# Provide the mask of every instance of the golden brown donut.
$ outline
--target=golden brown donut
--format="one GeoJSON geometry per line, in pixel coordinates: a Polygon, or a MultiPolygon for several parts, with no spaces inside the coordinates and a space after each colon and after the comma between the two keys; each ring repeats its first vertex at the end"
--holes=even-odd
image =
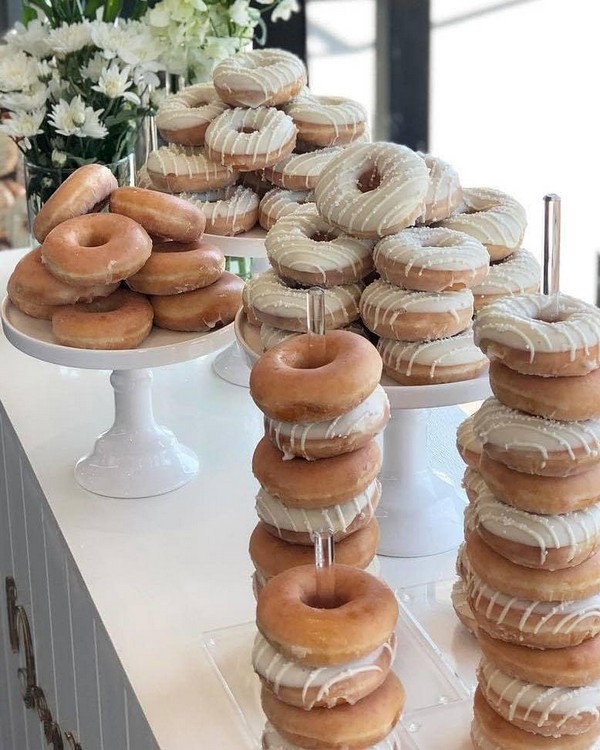
{"type": "Polygon", "coordinates": [[[483,454],[478,468],[486,483],[495,495],[504,502],[526,511],[545,514],[566,513],[582,509],[600,501],[600,465],[596,464],[584,472],[563,477],[550,477],[533,475],[515,471],[483,454]]]}
{"type": "Polygon", "coordinates": [[[52,316],[52,328],[55,339],[62,345],[80,348],[109,350],[137,348],[151,331],[153,315],[152,308],[146,297],[125,289],[117,289],[112,295],[96,301],[88,303],[80,303],[60,309],[52,316]]]}
{"type": "Polygon", "coordinates": [[[549,686],[566,687],[576,687],[590,684],[600,680],[600,636],[595,636],[577,645],[563,648],[545,649],[527,647],[493,638],[481,628],[477,633],[478,642],[485,658],[510,675],[525,681],[549,686]]]}
{"type": "Polygon", "coordinates": [[[126,281],[127,285],[135,291],[151,295],[171,295],[189,291],[211,285],[220,278],[225,269],[225,258],[221,250],[211,244],[198,240],[194,242],[185,243],[173,241],[154,242],[151,255],[143,267],[126,281]]]}
{"type": "Polygon", "coordinates": [[[205,217],[200,208],[177,196],[137,187],[119,187],[111,195],[109,201],[109,208],[111,213],[127,216],[137,222],[151,235],[181,242],[192,242],[200,239],[204,230],[206,221],[205,217]]]}
{"type": "Polygon", "coordinates": [[[252,471],[257,480],[269,493],[284,499],[287,506],[294,507],[323,507],[346,501],[366,489],[377,476],[381,467],[381,452],[376,442],[372,440],[363,447],[356,451],[316,462],[309,462],[300,458],[284,460],[282,453],[276,449],[267,437],[263,437],[256,447],[252,462],[252,471]]]}
{"type": "Polygon", "coordinates": [[[473,416],[469,416],[459,425],[457,433],[457,449],[463,461],[471,468],[477,470],[482,456],[483,449],[483,445],[474,432],[473,427],[473,416]]]}
{"type": "Polygon", "coordinates": [[[83,215],[64,221],[48,234],[41,248],[42,261],[53,275],[66,282],[75,286],[95,286],[99,284],[107,284],[122,280],[132,275],[142,267],[150,256],[152,245],[149,235],[138,223],[127,217],[114,214],[97,213],[88,215],[83,215]]]}
{"type": "Polygon", "coordinates": [[[575,421],[592,419],[600,417],[600,368],[582,376],[564,377],[544,377],[532,375],[525,375],[511,369],[499,361],[491,361],[490,366],[490,383],[493,393],[501,402],[510,407],[533,415],[561,421],[575,421]]]}
{"type": "Polygon", "coordinates": [[[250,378],[250,393],[257,406],[271,419],[292,422],[316,422],[332,419],[351,410],[367,398],[379,382],[382,370],[381,360],[375,348],[364,338],[347,331],[333,330],[325,333],[324,355],[311,351],[311,334],[299,336],[285,341],[264,353],[253,367],[250,378]]]}
{"type": "Polygon", "coordinates": [[[150,300],[154,309],[155,323],[159,327],[171,330],[206,332],[226,325],[232,322],[241,304],[241,296],[244,283],[239,277],[228,272],[224,272],[217,281],[209,286],[180,294],[152,296],[150,300]]]}
{"type": "Polygon", "coordinates": [[[52,229],[68,219],[99,210],[104,207],[112,191],[119,187],[116,178],[108,168],[99,164],[87,164],[76,170],[65,180],[59,186],[42,207],[36,216],[33,225],[33,234],[38,241],[43,242],[52,229]]]}
{"type": "Polygon", "coordinates": [[[475,692],[474,713],[474,718],[471,729],[471,738],[475,750],[592,750],[600,734],[600,722],[596,722],[590,729],[578,735],[544,736],[523,730],[505,720],[489,706],[484,697],[482,692],[480,688],[475,692]]]}
{"type": "Polygon", "coordinates": [[[335,607],[325,609],[318,607],[316,573],[314,564],[290,569],[271,579],[260,593],[257,609],[257,626],[268,641],[282,654],[308,666],[325,666],[345,663],[360,658],[385,643],[394,629],[398,615],[398,607],[394,594],[385,583],[365,572],[346,565],[335,565],[335,607]]]}
{"type": "Polygon", "coordinates": [[[405,695],[402,684],[393,672],[389,672],[387,678],[380,687],[368,696],[354,705],[341,705],[332,709],[318,708],[309,711],[283,703],[264,687],[261,696],[262,707],[268,719],[284,739],[309,750],[339,750],[343,748],[368,748],[386,738],[397,723],[404,707],[405,695]]]}

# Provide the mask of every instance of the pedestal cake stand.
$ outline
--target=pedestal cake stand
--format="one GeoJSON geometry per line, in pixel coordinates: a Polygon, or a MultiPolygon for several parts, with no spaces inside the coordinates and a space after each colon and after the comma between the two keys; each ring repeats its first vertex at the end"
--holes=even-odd
{"type": "MultiPolygon", "coordinates": [[[[414,557],[438,554],[458,547],[464,537],[463,529],[464,493],[451,479],[441,472],[432,470],[428,458],[428,423],[432,408],[451,406],[481,400],[491,394],[487,372],[476,379],[446,384],[419,386],[402,386],[385,377],[381,380],[390,401],[391,417],[383,435],[383,462],[380,477],[382,484],[382,495],[377,514],[381,521],[379,554],[395,557],[414,557]]],[[[257,329],[249,324],[241,309],[235,319],[236,336],[250,368],[262,350],[257,329]]],[[[448,444],[442,450],[454,450],[454,434],[448,444]]]]}
{"type": "MultiPolygon", "coordinates": [[[[266,233],[261,227],[256,227],[241,235],[231,236],[222,236],[205,234],[204,239],[218,247],[226,256],[244,258],[251,259],[251,271],[252,277],[268,269],[269,265],[266,255],[264,240],[266,233]]],[[[219,377],[233,384],[247,388],[249,384],[249,369],[237,341],[235,341],[216,357],[213,363],[213,368],[219,377]]]]}
{"type": "Polygon", "coordinates": [[[153,415],[151,391],[152,374],[149,368],[184,362],[219,350],[234,338],[233,324],[206,334],[175,332],[154,328],[141,348],[126,350],[100,350],[78,349],[59,345],[53,341],[50,322],[25,316],[6,299],[2,303],[1,316],[4,333],[13,346],[31,356],[41,360],[69,367],[111,371],[110,382],[114,390],[115,408],[114,423],[110,429],[98,437],[91,453],[78,461],[75,468],[75,478],[82,487],[97,494],[117,498],[141,498],[163,494],[183,486],[195,476],[199,467],[198,458],[190,449],[180,444],[172,432],[156,423],[153,415]]]}

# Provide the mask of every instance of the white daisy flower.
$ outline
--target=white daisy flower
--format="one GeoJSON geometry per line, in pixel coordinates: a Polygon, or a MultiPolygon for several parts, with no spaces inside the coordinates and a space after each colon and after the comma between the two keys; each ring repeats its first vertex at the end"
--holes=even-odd
{"type": "Polygon", "coordinates": [[[0,58],[0,91],[8,92],[25,90],[38,83],[38,64],[36,60],[23,52],[17,51],[6,57],[0,58]]]}
{"type": "Polygon", "coordinates": [[[97,85],[92,86],[92,89],[101,93],[111,99],[123,98],[135,104],[140,105],[140,98],[134,93],[126,90],[131,87],[132,82],[129,78],[131,67],[126,65],[120,72],[117,62],[113,62],[108,68],[104,67],[102,71],[97,85]]]}
{"type": "Polygon", "coordinates": [[[70,53],[78,51],[92,42],[91,31],[89,22],[72,24],[64,24],[50,31],[49,35],[48,42],[53,52],[58,55],[66,55],[70,53]]]}
{"type": "Polygon", "coordinates": [[[299,12],[300,8],[297,0],[281,0],[281,2],[276,6],[271,15],[271,21],[274,22],[278,20],[288,21],[293,13],[299,12]]]}
{"type": "Polygon", "coordinates": [[[118,50],[127,45],[127,36],[124,31],[123,27],[99,21],[90,23],[90,33],[92,41],[101,51],[102,56],[106,59],[112,59],[118,55],[118,50]]]}
{"type": "Polygon", "coordinates": [[[42,58],[50,55],[52,51],[48,41],[49,31],[48,26],[36,18],[26,26],[19,22],[17,22],[5,38],[8,45],[14,50],[20,50],[28,53],[35,57],[42,58]]]}
{"type": "Polygon", "coordinates": [[[78,134],[81,137],[86,137],[94,139],[104,139],[108,134],[108,130],[104,124],[100,122],[100,116],[104,110],[94,110],[90,107],[85,107],[85,120],[78,134]]]}
{"type": "Polygon", "coordinates": [[[12,112],[8,118],[3,119],[0,123],[0,131],[14,138],[30,138],[43,132],[41,128],[46,114],[46,108],[30,112],[12,112]]]}
{"type": "Polygon", "coordinates": [[[45,104],[48,98],[49,88],[40,82],[32,86],[29,90],[22,92],[13,92],[4,94],[0,94],[0,106],[8,110],[15,111],[25,111],[29,112],[41,109],[45,104]]]}

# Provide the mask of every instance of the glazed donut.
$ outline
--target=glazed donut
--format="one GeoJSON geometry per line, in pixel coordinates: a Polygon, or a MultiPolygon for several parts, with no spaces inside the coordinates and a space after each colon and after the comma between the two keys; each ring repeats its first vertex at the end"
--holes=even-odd
{"type": "Polygon", "coordinates": [[[333,227],[320,217],[315,206],[311,204],[299,208],[291,214],[281,219],[270,230],[265,239],[265,246],[268,258],[276,273],[281,277],[292,280],[304,285],[320,285],[328,287],[359,282],[373,270],[372,241],[357,239],[345,235],[338,229],[333,227]]]}
{"type": "Polygon", "coordinates": [[[499,360],[507,366],[524,374],[546,376],[582,376],[600,367],[600,310],[594,306],[563,294],[558,295],[558,301],[555,297],[539,294],[521,296],[501,299],[487,306],[478,313],[474,326],[475,341],[491,360],[499,360]]]}
{"type": "Polygon", "coordinates": [[[203,212],[185,200],[173,195],[138,187],[119,187],[111,195],[109,201],[109,209],[112,214],[117,214],[129,217],[142,226],[150,235],[180,242],[193,242],[201,238],[205,225],[205,218],[203,212]]]}
{"type": "Polygon", "coordinates": [[[263,685],[280,700],[289,705],[296,706],[308,711],[321,707],[332,708],[338,705],[353,704],[369,695],[383,683],[395,658],[396,636],[392,633],[388,641],[369,654],[349,663],[326,667],[308,667],[282,655],[258,632],[255,638],[252,654],[252,664],[263,685]]]}
{"type": "Polygon", "coordinates": [[[303,507],[289,506],[286,501],[270,494],[262,487],[256,497],[256,513],[269,533],[292,544],[314,547],[314,534],[324,532],[331,532],[336,542],[345,538],[367,525],[373,517],[381,495],[381,485],[376,478],[365,489],[346,501],[326,506],[322,503],[317,501],[303,507]]]}
{"type": "Polygon", "coordinates": [[[296,129],[290,117],[280,110],[264,107],[253,109],[236,108],[227,110],[212,121],[207,129],[205,137],[207,156],[214,161],[242,171],[254,171],[276,163],[293,151],[296,139],[296,129]]]}
{"type": "Polygon", "coordinates": [[[600,505],[594,505],[580,511],[557,515],[542,515],[529,513],[500,502],[487,487],[480,487],[472,502],[475,527],[484,542],[502,556],[518,565],[545,570],[556,570],[578,565],[590,557],[600,546],[600,505]]]}
{"type": "Polygon", "coordinates": [[[257,222],[258,217],[259,199],[256,193],[249,188],[237,185],[203,193],[181,194],[184,198],[201,210],[206,219],[206,233],[223,236],[232,236],[250,230],[257,222]]]}
{"type": "MultiPolygon", "coordinates": [[[[296,337],[303,334],[298,332],[294,332],[276,328],[267,324],[261,324],[259,321],[260,329],[260,338],[263,349],[263,351],[267,351],[282,342],[290,338],[296,337]]],[[[366,332],[358,320],[353,323],[338,330],[345,330],[366,337],[366,332]]]]}
{"type": "Polygon", "coordinates": [[[244,283],[238,276],[225,271],[216,281],[208,286],[179,294],[156,296],[151,296],[150,301],[154,310],[154,322],[156,326],[169,330],[206,332],[225,326],[232,322],[241,304],[241,295],[244,283]]]}
{"type": "Polygon", "coordinates": [[[457,449],[462,459],[470,468],[478,470],[483,450],[483,445],[475,433],[473,427],[474,420],[472,416],[468,416],[459,426],[457,432],[457,449]]]}
{"type": "Polygon", "coordinates": [[[225,270],[225,257],[217,247],[202,241],[184,243],[167,241],[154,243],[150,257],[143,267],[135,274],[126,280],[127,285],[135,291],[150,295],[173,295],[208,286],[217,281],[225,270]]]}
{"type": "MultiPolygon", "coordinates": [[[[475,694],[474,711],[474,718],[471,728],[471,738],[475,750],[593,750],[600,732],[600,723],[595,723],[585,733],[574,735],[546,736],[523,730],[502,718],[495,710],[490,707],[483,696],[481,689],[477,689],[475,694]]],[[[275,750],[280,749],[275,746],[275,750]]]]}
{"type": "Polygon", "coordinates": [[[290,190],[313,190],[324,168],[342,150],[339,148],[329,148],[307,153],[292,153],[273,165],[264,169],[264,174],[267,179],[276,186],[290,190]]]}
{"type": "Polygon", "coordinates": [[[383,361],[384,373],[395,381],[403,385],[424,385],[462,381],[478,377],[487,366],[487,359],[474,344],[471,329],[455,336],[431,341],[415,342],[399,341],[387,338],[380,338],[377,347],[383,361]]]}
{"type": "Polygon", "coordinates": [[[342,97],[317,96],[305,91],[301,95],[284,106],[284,111],[293,119],[298,131],[298,135],[304,142],[323,147],[349,144],[364,133],[367,125],[367,113],[363,106],[356,101],[342,97]]]}
{"type": "Polygon", "coordinates": [[[429,185],[423,212],[414,220],[417,225],[433,223],[449,217],[459,206],[462,198],[462,189],[457,171],[449,164],[438,157],[428,154],[417,152],[424,160],[429,170],[429,185]]]}
{"type": "Polygon", "coordinates": [[[335,587],[336,607],[319,609],[317,598],[316,567],[311,565],[289,569],[269,581],[261,593],[258,603],[256,616],[258,629],[279,653],[303,665],[315,667],[344,664],[366,656],[387,642],[396,625],[398,607],[395,596],[389,587],[378,579],[356,568],[335,564],[335,587]]]}
{"type": "MultiPolygon", "coordinates": [[[[299,746],[284,739],[277,731],[270,722],[267,722],[262,736],[262,746],[263,750],[303,750],[299,746]]],[[[400,742],[393,731],[390,735],[375,745],[370,746],[367,750],[400,750],[400,742]]]]}
{"type": "Polygon", "coordinates": [[[389,419],[390,414],[389,403],[383,388],[378,385],[370,396],[352,410],[334,419],[328,421],[308,423],[298,423],[278,421],[265,417],[265,432],[274,444],[284,455],[286,459],[295,456],[305,458],[309,460],[326,458],[354,451],[368,443],[373,437],[383,430],[389,419]]]}
{"type": "Polygon", "coordinates": [[[203,145],[205,132],[211,121],[229,107],[222,101],[211,83],[200,83],[186,87],[175,94],[168,97],[160,104],[156,114],[156,126],[161,136],[166,142],[192,146],[203,145]]]}
{"type": "Polygon", "coordinates": [[[467,467],[464,473],[461,484],[465,490],[468,499],[471,504],[475,503],[478,496],[483,492],[489,490],[481,474],[477,470],[467,467]]]}
{"type": "Polygon", "coordinates": [[[53,275],[66,283],[76,286],[94,286],[116,282],[125,279],[138,271],[146,262],[151,254],[152,242],[148,234],[138,223],[127,217],[116,214],[97,213],[86,215],[80,215],[62,222],[47,235],[41,248],[42,262],[53,275]]]}
{"type": "Polygon", "coordinates": [[[281,454],[265,436],[257,444],[252,461],[252,472],[259,483],[269,493],[283,499],[288,507],[313,507],[328,506],[349,500],[365,490],[376,479],[381,467],[381,452],[376,442],[372,441],[357,451],[317,462],[307,462],[301,458],[285,461],[281,454]]]}
{"type": "MultiPolygon", "coordinates": [[[[52,275],[42,263],[41,248],[36,248],[21,258],[15,267],[8,281],[7,290],[11,302],[20,310],[26,314],[46,312],[42,318],[50,320],[57,306],[73,304],[77,302],[89,302],[98,297],[106,297],[117,289],[118,283],[113,284],[82,287],[77,287],[69,285],[52,275]]],[[[40,317],[38,313],[32,317],[40,317]]]]}
{"type": "Polygon", "coordinates": [[[531,416],[505,406],[495,398],[488,398],[474,415],[474,431],[483,444],[484,452],[492,459],[500,462],[516,471],[544,476],[563,477],[585,471],[600,461],[600,419],[593,419],[582,422],[562,422],[531,416]]]}
{"type": "Polygon", "coordinates": [[[313,204],[314,195],[313,192],[304,190],[298,191],[285,190],[280,188],[274,188],[266,193],[259,203],[258,220],[261,226],[267,231],[272,228],[277,221],[295,211],[306,204],[313,204]]]}
{"type": "Polygon", "coordinates": [[[476,285],[487,275],[489,266],[489,256],[483,245],[473,238],[463,233],[437,228],[420,227],[404,230],[397,234],[383,238],[376,244],[373,257],[376,269],[384,280],[407,289],[433,292],[452,291],[471,287],[476,285]]]}
{"type": "Polygon", "coordinates": [[[525,681],[537,683],[548,686],[563,687],[580,687],[600,680],[600,637],[596,636],[577,645],[558,649],[539,649],[521,646],[490,637],[485,631],[478,631],[479,644],[485,658],[507,674],[525,681]]]}
{"type": "Polygon", "coordinates": [[[382,369],[381,360],[374,346],[365,339],[348,331],[326,331],[324,339],[324,361],[311,362],[313,354],[310,349],[311,335],[307,334],[284,342],[263,354],[253,367],[250,376],[250,394],[261,411],[270,419],[291,422],[320,422],[337,418],[358,406],[371,394],[379,382],[382,369]]]}
{"type": "Polygon", "coordinates": [[[482,695],[492,708],[510,723],[527,731],[552,737],[565,734],[576,735],[587,731],[599,723],[600,713],[600,683],[574,688],[548,687],[514,678],[502,671],[495,665],[484,658],[480,664],[477,674],[482,695]]]}
{"type": "Polygon", "coordinates": [[[229,105],[247,107],[272,106],[287,102],[296,96],[306,84],[307,78],[305,65],[298,57],[287,51],[272,49],[255,50],[239,53],[220,62],[213,71],[213,83],[220,98],[229,105]]]}
{"type": "Polygon", "coordinates": [[[319,212],[325,220],[353,236],[375,238],[393,234],[412,224],[422,211],[429,184],[428,168],[422,158],[405,146],[389,143],[370,144],[353,144],[336,155],[324,168],[315,187],[315,199],[319,212]]]}
{"type": "Polygon", "coordinates": [[[462,201],[455,214],[441,222],[440,226],[466,233],[476,238],[487,248],[492,261],[500,260],[508,256],[520,247],[527,224],[525,208],[512,197],[498,190],[487,188],[465,188],[462,192],[462,201]]]}
{"type": "Polygon", "coordinates": [[[494,495],[504,502],[520,509],[534,513],[548,514],[569,513],[585,508],[600,501],[600,464],[596,464],[584,472],[564,477],[549,477],[526,474],[515,471],[483,454],[478,469],[494,495]]]}
{"type": "Polygon", "coordinates": [[[125,289],[118,289],[110,295],[89,303],[79,303],[59,309],[52,317],[52,329],[54,337],[59,344],[77,348],[111,350],[137,348],[151,331],[153,315],[152,307],[146,297],[125,289]]]}
{"type": "Polygon", "coordinates": [[[172,144],[150,152],[146,164],[146,171],[154,187],[158,190],[177,193],[188,191],[206,191],[228,186],[236,182],[238,173],[231,168],[212,161],[207,157],[203,149],[198,147],[188,147],[172,144]]]}
{"type": "MultiPolygon", "coordinates": [[[[306,311],[307,290],[286,284],[272,269],[248,281],[245,288],[246,309],[251,312],[260,323],[265,323],[285,330],[303,332],[307,331],[306,311]]],[[[359,318],[359,301],[364,286],[360,284],[348,284],[325,289],[325,328],[332,329],[343,327],[359,318]]]]}
{"type": "Polygon", "coordinates": [[[530,375],[524,375],[507,367],[496,359],[490,363],[490,384],[493,392],[499,401],[510,407],[532,415],[563,421],[578,421],[600,418],[600,368],[582,376],[564,377],[545,377],[530,375]]]}
{"type": "Polygon", "coordinates": [[[303,748],[311,750],[338,750],[342,748],[370,748],[376,746],[390,734],[397,722],[404,706],[405,694],[401,683],[394,673],[390,671],[381,686],[354,705],[343,704],[331,709],[325,708],[316,708],[310,711],[283,703],[264,687],[261,696],[262,708],[270,722],[284,739],[303,748]]]}
{"type": "MultiPolygon", "coordinates": [[[[314,548],[307,546],[289,543],[271,534],[263,523],[259,522],[252,533],[249,545],[249,553],[255,568],[260,590],[269,579],[288,569],[302,565],[314,564],[314,548]]],[[[351,566],[367,571],[374,561],[379,540],[379,526],[376,519],[372,518],[370,522],[357,531],[338,542],[335,547],[336,563],[351,566]]]]}
{"type": "Polygon", "coordinates": [[[540,283],[541,273],[540,265],[533,254],[523,248],[519,248],[503,260],[490,264],[489,273],[481,282],[472,288],[475,301],[475,311],[478,312],[488,304],[504,297],[533,293],[538,292],[540,283]]]}
{"type": "Polygon", "coordinates": [[[412,342],[450,337],[465,330],[470,325],[473,309],[473,297],[469,289],[442,293],[414,291],[408,291],[382,280],[376,280],[366,287],[360,299],[360,313],[364,324],[372,332],[382,337],[412,342]]]}
{"type": "Polygon", "coordinates": [[[455,613],[459,620],[470,633],[475,634],[477,625],[467,598],[465,584],[463,580],[459,578],[453,585],[451,593],[451,603],[455,613]]]}
{"type": "Polygon", "coordinates": [[[496,590],[512,596],[532,600],[550,602],[564,602],[572,600],[581,600],[600,595],[600,552],[595,553],[577,566],[551,571],[524,567],[508,560],[496,552],[476,534],[470,534],[467,540],[466,552],[471,570],[486,584],[496,590]]]}
{"type": "Polygon", "coordinates": [[[32,230],[33,235],[39,242],[43,242],[52,229],[64,221],[82,215],[101,210],[106,204],[112,191],[118,187],[117,181],[110,169],[99,164],[89,164],[81,167],[76,170],[64,180],[41,208],[34,220],[32,230]]]}

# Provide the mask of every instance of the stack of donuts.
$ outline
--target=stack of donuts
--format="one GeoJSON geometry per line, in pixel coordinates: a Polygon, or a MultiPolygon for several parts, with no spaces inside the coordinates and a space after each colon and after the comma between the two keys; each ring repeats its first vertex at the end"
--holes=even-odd
{"type": "Polygon", "coordinates": [[[404,704],[404,689],[390,669],[394,658],[397,603],[389,587],[365,570],[375,555],[379,531],[373,515],[381,492],[377,479],[381,458],[374,436],[384,427],[389,415],[387,400],[379,382],[382,366],[377,350],[365,339],[347,331],[328,331],[319,341],[320,351],[313,350],[315,339],[306,335],[280,343],[262,356],[251,371],[250,393],[265,416],[265,434],[254,454],[253,471],[261,486],[256,505],[260,521],[250,539],[250,554],[254,564],[258,631],[253,651],[253,665],[262,682],[262,705],[268,720],[262,739],[263,750],[300,750],[307,747],[328,750],[347,747],[399,750],[393,731],[404,704]],[[314,533],[331,533],[336,542],[335,599],[326,603],[319,600],[314,554],[314,533]]]}
{"type": "Polygon", "coordinates": [[[464,482],[470,502],[465,519],[467,541],[459,555],[458,567],[466,590],[466,603],[457,589],[454,601],[462,620],[475,629],[484,656],[479,667],[472,740],[480,750],[496,747],[524,750],[531,748],[596,748],[600,733],[600,309],[568,296],[532,294],[494,301],[480,312],[474,324],[475,341],[490,358],[490,381],[494,395],[459,428],[458,449],[468,466],[464,482]]]}
{"type": "Polygon", "coordinates": [[[224,273],[225,259],[218,249],[201,241],[205,220],[201,211],[180,198],[139,188],[118,187],[116,179],[107,167],[91,164],[75,171],[43,205],[33,224],[33,234],[42,245],[21,258],[8,281],[8,294],[11,301],[20,311],[33,317],[51,321],[54,338],[62,345],[94,349],[125,349],[139,347],[154,326],[181,331],[207,331],[232,321],[241,300],[243,282],[232,274],[224,273]],[[97,212],[107,204],[110,212],[97,212]]]}
{"type": "Polygon", "coordinates": [[[344,98],[315,96],[306,88],[307,77],[304,63],[291,53],[276,48],[239,53],[216,66],[212,82],[191,86],[166,99],[157,112],[157,128],[167,145],[150,153],[141,176],[144,186],[164,191],[182,193],[206,214],[208,234],[233,235],[250,230],[258,221],[267,229],[279,218],[312,199],[311,191],[321,168],[344,146],[365,136],[367,114],[361,104],[344,98]]]}

